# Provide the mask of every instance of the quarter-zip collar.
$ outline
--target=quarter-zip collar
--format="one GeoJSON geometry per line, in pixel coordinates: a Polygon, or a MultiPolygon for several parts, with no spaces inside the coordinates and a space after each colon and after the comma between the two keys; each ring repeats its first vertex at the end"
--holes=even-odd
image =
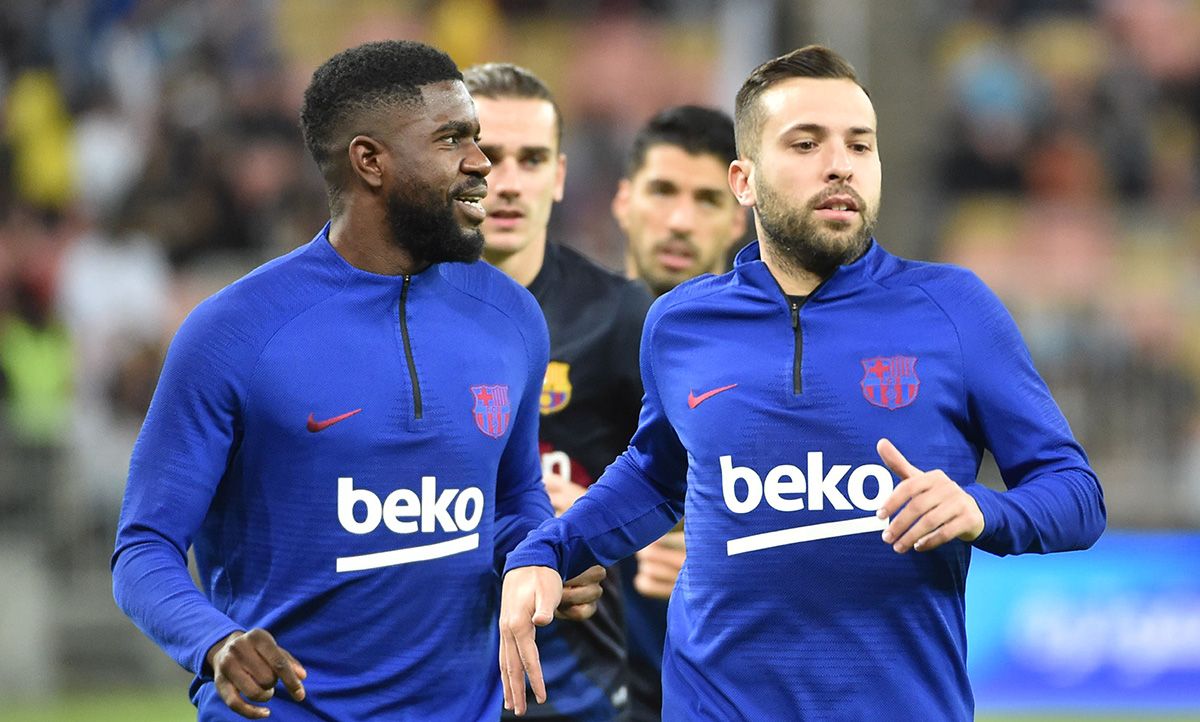
{"type": "MultiPolygon", "coordinates": [[[[884,270],[895,263],[895,257],[882,248],[873,237],[868,250],[858,259],[852,263],[841,266],[827,279],[817,286],[810,295],[808,303],[818,303],[857,294],[884,270]]],[[[739,282],[759,289],[765,294],[777,297],[786,305],[787,301],[781,287],[761,257],[760,242],[756,240],[744,247],[735,257],[734,269],[739,282]]]]}

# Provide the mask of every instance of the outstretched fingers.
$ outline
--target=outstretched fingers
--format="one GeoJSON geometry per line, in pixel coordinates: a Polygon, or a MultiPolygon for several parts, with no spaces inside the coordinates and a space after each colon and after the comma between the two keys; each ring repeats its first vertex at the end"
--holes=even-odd
{"type": "Polygon", "coordinates": [[[518,715],[523,715],[527,709],[525,681],[528,677],[529,685],[538,703],[546,701],[546,690],[535,639],[535,626],[544,626],[553,620],[553,614],[562,596],[562,580],[556,571],[547,567],[522,567],[509,572],[504,579],[500,618],[500,666],[506,707],[518,715]]]}

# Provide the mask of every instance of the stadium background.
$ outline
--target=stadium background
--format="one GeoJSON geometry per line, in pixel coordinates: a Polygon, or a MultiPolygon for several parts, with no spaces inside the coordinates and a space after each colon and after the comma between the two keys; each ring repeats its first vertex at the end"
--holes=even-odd
{"type": "Polygon", "coordinates": [[[296,120],[300,95],[315,66],[342,47],[385,37],[422,39],[445,49],[463,66],[488,59],[527,64],[556,90],[565,118],[570,169],[565,200],[554,214],[551,234],[618,268],[623,244],[608,206],[635,127],[667,103],[700,102],[728,109],[743,77],[761,61],[809,41],[830,44],[855,63],[878,109],[886,177],[879,237],[893,252],[969,265],[994,287],[1014,312],[1038,363],[1104,481],[1112,533],[1090,554],[999,561],[978,553],[969,584],[971,660],[982,719],[1200,719],[1200,305],[1200,3],[1195,0],[811,0],[447,0],[440,2],[297,0],[7,0],[0,13],[0,720],[189,719],[185,674],[136,631],[113,606],[107,565],[128,456],[169,338],[194,303],[259,263],[308,240],[326,217],[320,181],[303,149],[296,120]]]}

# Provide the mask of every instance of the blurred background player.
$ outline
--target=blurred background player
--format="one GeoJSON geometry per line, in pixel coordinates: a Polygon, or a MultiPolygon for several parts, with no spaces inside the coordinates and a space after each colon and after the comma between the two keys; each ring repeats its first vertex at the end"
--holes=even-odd
{"type": "Polygon", "coordinates": [[[548,348],[545,323],[528,293],[479,260],[489,161],[476,144],[479,126],[459,70],[442,51],[410,40],[364,44],[337,54],[316,70],[305,93],[301,120],[306,144],[328,184],[330,221],[310,243],[266,265],[199,305],[175,337],[133,455],[112,561],[114,594],[119,605],[145,633],[195,676],[190,693],[202,719],[263,718],[274,712],[289,720],[396,718],[486,719],[501,704],[495,667],[495,571],[513,545],[552,511],[540,481],[536,413],[548,348]],[[188,548],[194,548],[202,590],[197,590],[187,568],[188,548]],[[487,352],[478,354],[461,343],[464,333],[487,352]]]}
{"type": "MultiPolygon", "coordinates": [[[[557,514],[567,510],[626,444],[636,422],[642,391],[637,357],[641,326],[651,299],[641,286],[597,265],[573,249],[546,240],[552,205],[562,197],[568,158],[561,152],[562,118],[548,87],[528,70],[511,64],[489,63],[464,70],[464,80],[475,101],[481,127],[480,146],[493,164],[484,224],[485,258],[528,289],[539,302],[550,330],[550,358],[541,393],[539,433],[545,485],[557,514]]],[[[553,702],[530,713],[536,718],[567,721],[628,719],[629,694],[620,580],[608,579],[595,616],[585,621],[559,620],[540,632],[548,684],[557,693],[553,702]]]]}
{"type": "Polygon", "coordinates": [[[684,281],[705,273],[722,273],[729,269],[728,257],[733,245],[745,235],[746,215],[728,188],[728,165],[736,158],[732,120],[723,111],[687,104],[664,109],[645,123],[636,134],[612,206],[613,214],[626,238],[625,266],[628,277],[641,279],[655,296],[660,296],[684,281]]]}
{"type": "MultiPolygon", "coordinates": [[[[698,274],[726,272],[730,250],[746,235],[746,213],[729,189],[728,166],[736,157],[733,119],[717,109],[684,104],[659,111],[639,129],[629,153],[624,174],[612,203],[613,214],[627,239],[625,258],[627,274],[642,281],[657,297],[698,274]]],[[[619,564],[626,589],[626,610],[633,719],[639,722],[658,720],[661,714],[661,662],[666,629],[667,602],[686,556],[682,528],[677,528],[619,564]]]]}

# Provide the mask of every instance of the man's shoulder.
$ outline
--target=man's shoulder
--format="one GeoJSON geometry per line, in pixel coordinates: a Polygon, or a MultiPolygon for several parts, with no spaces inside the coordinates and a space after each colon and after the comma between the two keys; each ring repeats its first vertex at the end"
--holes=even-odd
{"type": "Polygon", "coordinates": [[[468,263],[460,262],[449,262],[438,264],[437,270],[448,284],[465,294],[482,302],[493,305],[511,303],[516,303],[523,307],[533,299],[527,290],[504,273],[486,262],[480,260],[468,263]]]}
{"type": "Polygon", "coordinates": [[[882,264],[874,279],[882,286],[893,288],[907,286],[921,287],[926,293],[940,298],[953,299],[955,294],[968,293],[976,293],[987,291],[987,287],[977,274],[965,267],[953,264],[909,259],[891,255],[889,263],[882,264]]]}
{"type": "Polygon", "coordinates": [[[690,313],[698,308],[713,305],[724,305],[722,297],[733,289],[736,281],[736,274],[732,271],[720,275],[704,274],[685,281],[658,298],[652,306],[651,313],[656,318],[684,311],[690,313]]]}
{"type": "Polygon", "coordinates": [[[544,333],[545,323],[541,310],[532,294],[500,270],[481,260],[469,263],[439,263],[437,269],[447,284],[475,302],[491,308],[510,319],[522,329],[532,326],[544,333]]]}
{"type": "Polygon", "coordinates": [[[603,266],[576,249],[558,243],[548,243],[547,248],[546,263],[556,264],[555,280],[568,297],[575,299],[580,303],[594,302],[609,305],[622,299],[643,306],[643,314],[652,299],[646,287],[640,280],[632,279],[603,266]]]}
{"type": "Polygon", "coordinates": [[[344,279],[314,256],[311,242],[263,264],[199,303],[188,316],[181,331],[189,329],[194,333],[207,334],[218,330],[232,338],[241,338],[249,345],[253,345],[310,307],[336,292],[344,283],[344,279]]]}
{"type": "Polygon", "coordinates": [[[943,313],[959,326],[993,317],[1008,316],[1005,306],[992,289],[973,270],[956,264],[913,260],[892,256],[890,263],[882,264],[875,279],[880,286],[891,289],[908,288],[916,289],[941,309],[943,313]]]}
{"type": "Polygon", "coordinates": [[[280,301],[291,299],[302,302],[307,294],[302,292],[307,289],[314,290],[328,273],[320,274],[320,265],[312,257],[312,243],[307,243],[287,253],[265,262],[223,288],[205,300],[201,305],[219,308],[237,308],[247,305],[256,305],[266,301],[280,301]]]}
{"type": "Polygon", "coordinates": [[[622,287],[635,282],[616,272],[601,265],[576,249],[566,245],[557,243],[547,243],[547,256],[560,264],[565,274],[569,274],[573,278],[577,277],[588,279],[595,283],[611,287],[622,287]]]}

